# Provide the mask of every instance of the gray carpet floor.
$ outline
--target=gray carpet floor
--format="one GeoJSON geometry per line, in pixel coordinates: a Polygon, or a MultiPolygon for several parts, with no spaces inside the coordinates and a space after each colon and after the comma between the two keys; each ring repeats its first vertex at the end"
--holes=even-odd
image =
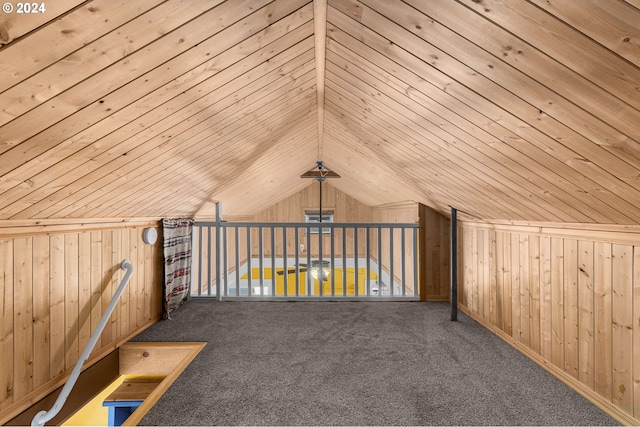
{"type": "Polygon", "coordinates": [[[144,418],[141,425],[618,425],[613,419],[474,321],[461,313],[458,322],[449,321],[449,304],[395,302],[230,302],[189,301],[172,315],[173,320],[160,321],[136,337],[133,341],[204,341],[209,343],[144,418]]]}

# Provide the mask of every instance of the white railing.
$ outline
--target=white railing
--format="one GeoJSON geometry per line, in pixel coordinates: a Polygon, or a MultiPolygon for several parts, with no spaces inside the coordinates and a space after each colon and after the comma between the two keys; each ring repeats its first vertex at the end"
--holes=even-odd
{"type": "Polygon", "coordinates": [[[391,299],[418,300],[417,246],[418,224],[338,223],[264,223],[242,222],[195,222],[193,235],[194,247],[191,298],[244,299],[391,299]]]}
{"type": "Polygon", "coordinates": [[[76,382],[81,372],[83,365],[88,359],[108,320],[115,308],[118,301],[125,289],[133,272],[133,266],[129,260],[125,259],[121,265],[121,269],[127,271],[100,320],[84,349],[75,366],[52,407],[49,411],[41,411],[36,414],[32,420],[31,426],[43,426],[60,412],[76,382]]]}

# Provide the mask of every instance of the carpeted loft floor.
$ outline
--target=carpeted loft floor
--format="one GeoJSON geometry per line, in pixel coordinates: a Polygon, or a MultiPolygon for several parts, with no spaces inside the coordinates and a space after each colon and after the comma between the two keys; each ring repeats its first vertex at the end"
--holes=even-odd
{"type": "Polygon", "coordinates": [[[613,419],[468,317],[460,313],[458,322],[449,321],[449,305],[436,303],[380,302],[228,302],[190,301],[173,314],[173,320],[161,321],[136,337],[135,341],[205,341],[209,343],[145,417],[142,425],[618,425],[613,419]]]}

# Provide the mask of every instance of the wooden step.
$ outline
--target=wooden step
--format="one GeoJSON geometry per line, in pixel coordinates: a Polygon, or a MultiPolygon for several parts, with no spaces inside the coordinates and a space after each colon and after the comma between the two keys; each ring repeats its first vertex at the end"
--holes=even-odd
{"type": "Polygon", "coordinates": [[[159,385],[163,378],[164,377],[145,377],[141,378],[131,378],[125,379],[121,385],[105,399],[105,402],[115,402],[124,401],[143,400],[159,385]]]}

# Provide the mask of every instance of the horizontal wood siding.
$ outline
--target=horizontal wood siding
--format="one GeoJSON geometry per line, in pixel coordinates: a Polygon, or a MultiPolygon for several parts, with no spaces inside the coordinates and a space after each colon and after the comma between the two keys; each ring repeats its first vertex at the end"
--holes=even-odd
{"type": "Polygon", "coordinates": [[[637,227],[601,226],[592,225],[583,229],[564,224],[544,224],[540,226],[507,224],[463,222],[460,227],[459,264],[460,278],[459,305],[465,311],[600,406],[620,421],[637,425],[640,421],[640,390],[637,384],[640,377],[640,360],[639,343],[633,338],[640,334],[640,277],[638,263],[640,259],[640,231],[637,227]]]}
{"type": "Polygon", "coordinates": [[[129,259],[134,267],[134,273],[111,318],[94,349],[88,363],[93,363],[144,328],[157,320],[161,314],[162,240],[152,246],[142,243],[142,231],[145,226],[158,226],[157,221],[142,225],[93,224],[94,230],[71,231],[65,226],[48,225],[45,230],[34,232],[32,226],[9,227],[0,222],[0,361],[0,422],[4,422],[60,385],[73,368],[124,275],[120,267],[123,259],[129,259]]]}

